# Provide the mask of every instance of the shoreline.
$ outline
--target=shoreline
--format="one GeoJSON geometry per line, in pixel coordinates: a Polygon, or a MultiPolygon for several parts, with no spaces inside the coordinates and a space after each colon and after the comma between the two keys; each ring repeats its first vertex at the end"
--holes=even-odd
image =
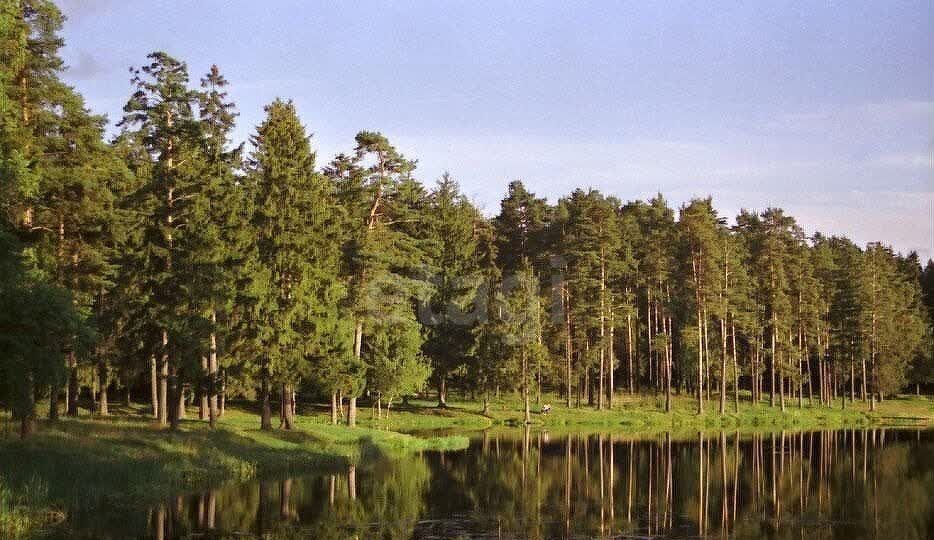
{"type": "MultiPolygon", "coordinates": [[[[4,462],[22,465],[0,473],[0,502],[5,498],[8,509],[0,511],[0,533],[12,538],[26,538],[67,519],[67,509],[79,500],[106,500],[118,505],[145,506],[176,493],[195,490],[229,482],[245,482],[266,476],[337,471],[353,464],[365,467],[383,456],[397,456],[412,452],[462,450],[469,446],[469,437],[489,430],[498,432],[522,429],[524,412],[515,399],[493,403],[488,417],[481,414],[482,404],[454,401],[441,410],[421,400],[392,411],[388,418],[371,418],[362,407],[357,428],[331,424],[324,408],[311,408],[298,416],[295,430],[259,431],[257,415],[242,409],[230,408],[212,432],[204,421],[186,419],[177,433],[155,425],[136,408],[115,407],[115,415],[106,418],[88,417],[41,423],[40,431],[32,438],[21,442],[10,431],[7,417],[0,418],[0,455],[4,462]]],[[[709,411],[701,417],[691,410],[693,401],[678,397],[670,414],[650,407],[655,398],[621,399],[613,410],[569,409],[556,404],[548,415],[534,414],[528,430],[544,430],[552,434],[609,432],[636,437],[729,430],[738,434],[782,430],[790,431],[876,428],[930,428],[934,423],[934,398],[908,396],[887,400],[872,414],[858,404],[841,409],[787,407],[785,414],[764,404],[742,403],[739,413],[709,411]]]]}

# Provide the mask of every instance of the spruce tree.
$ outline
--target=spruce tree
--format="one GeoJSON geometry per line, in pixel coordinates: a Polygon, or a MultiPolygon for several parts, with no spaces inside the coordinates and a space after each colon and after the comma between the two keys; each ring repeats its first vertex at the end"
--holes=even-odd
{"type": "Polygon", "coordinates": [[[330,186],[325,178],[314,170],[315,155],[310,148],[309,140],[292,103],[277,99],[265,108],[266,118],[258,127],[252,141],[254,148],[249,162],[248,188],[254,197],[251,226],[255,240],[246,269],[251,281],[248,288],[251,303],[248,317],[253,325],[258,354],[262,429],[271,429],[270,393],[273,380],[280,384],[282,401],[281,425],[287,429],[293,427],[292,400],[294,386],[311,372],[313,358],[326,350],[327,336],[333,325],[342,291],[337,275],[340,246],[331,240],[342,220],[330,186]]]}
{"type": "Polygon", "coordinates": [[[427,245],[433,284],[431,297],[421,305],[419,321],[425,326],[427,336],[423,348],[431,362],[439,398],[439,406],[445,406],[445,392],[450,374],[466,369],[467,360],[473,345],[474,327],[485,314],[477,312],[478,295],[483,281],[477,258],[478,240],[476,230],[482,218],[477,210],[460,192],[458,184],[448,174],[444,174],[429,195],[423,225],[431,242],[427,245]]]}

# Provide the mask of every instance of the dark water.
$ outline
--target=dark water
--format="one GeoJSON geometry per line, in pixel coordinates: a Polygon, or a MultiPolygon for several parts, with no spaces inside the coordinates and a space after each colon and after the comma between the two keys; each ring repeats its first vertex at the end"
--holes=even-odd
{"type": "Polygon", "coordinates": [[[120,509],[88,500],[88,507],[75,512],[61,537],[105,539],[128,538],[409,539],[499,539],[682,538],[709,537],[815,539],[934,539],[934,431],[879,429],[861,431],[783,432],[739,436],[730,432],[678,437],[663,435],[641,440],[622,434],[555,436],[546,432],[518,430],[477,436],[468,450],[386,459],[338,474],[272,479],[169,498],[153,509],[120,509]]]}

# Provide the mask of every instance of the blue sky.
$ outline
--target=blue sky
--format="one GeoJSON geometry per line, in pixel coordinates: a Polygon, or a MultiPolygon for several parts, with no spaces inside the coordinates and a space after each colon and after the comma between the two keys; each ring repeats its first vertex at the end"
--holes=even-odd
{"type": "Polygon", "coordinates": [[[116,121],[130,91],[128,66],[142,64],[148,51],[163,50],[188,62],[194,80],[216,62],[231,82],[231,95],[242,111],[237,135],[244,140],[261,119],[263,105],[278,96],[294,100],[318,150],[318,165],[352,147],[354,134],[361,129],[381,130],[408,156],[419,160],[419,177],[428,185],[447,169],[488,213],[495,212],[508,180],[522,179],[530,189],[554,201],[577,186],[595,187],[630,201],[662,191],[676,206],[694,196],[712,195],[719,210],[730,218],[741,208],[784,207],[809,231],[846,235],[861,243],[878,240],[934,258],[934,4],[930,0],[875,2],[427,2],[395,2],[60,0],[66,16],[64,58],[71,67],[66,78],[84,94],[92,108],[116,121]]]}

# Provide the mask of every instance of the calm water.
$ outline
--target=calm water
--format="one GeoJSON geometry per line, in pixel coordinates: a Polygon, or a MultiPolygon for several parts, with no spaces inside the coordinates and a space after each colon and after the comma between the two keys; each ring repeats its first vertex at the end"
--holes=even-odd
{"type": "Polygon", "coordinates": [[[888,540],[934,538],[934,431],[880,429],[863,431],[783,432],[738,436],[731,432],[680,437],[665,435],[637,441],[623,434],[567,436],[519,429],[511,432],[489,433],[472,440],[469,450],[446,453],[427,453],[350,469],[339,474],[272,479],[169,498],[156,508],[124,509],[108,501],[92,501],[72,513],[70,529],[59,533],[65,538],[129,538],[410,539],[554,539],[696,537],[827,539],[884,538],[888,540]]]}

